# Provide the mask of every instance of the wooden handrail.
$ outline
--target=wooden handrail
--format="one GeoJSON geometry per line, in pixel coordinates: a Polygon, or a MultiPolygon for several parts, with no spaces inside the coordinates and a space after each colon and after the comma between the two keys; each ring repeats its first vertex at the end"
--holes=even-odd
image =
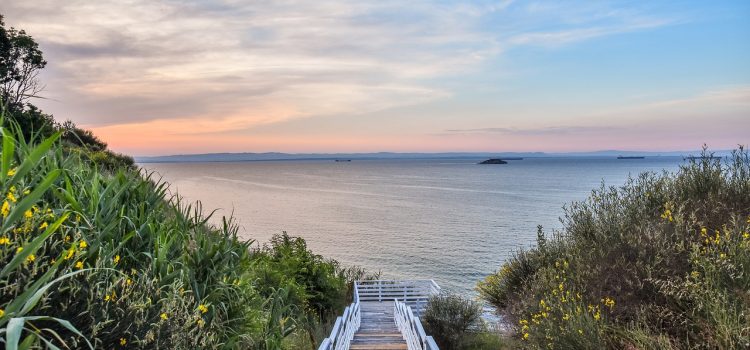
{"type": "Polygon", "coordinates": [[[342,316],[338,317],[336,321],[329,337],[323,340],[323,341],[317,350],[348,350],[355,333],[359,328],[361,320],[361,316],[360,303],[356,301],[346,308],[342,316]]]}
{"type": "Polygon", "coordinates": [[[411,307],[397,300],[394,304],[394,315],[395,321],[407,344],[407,348],[410,350],[440,350],[432,337],[427,335],[422,326],[420,319],[414,315],[411,307]]]}

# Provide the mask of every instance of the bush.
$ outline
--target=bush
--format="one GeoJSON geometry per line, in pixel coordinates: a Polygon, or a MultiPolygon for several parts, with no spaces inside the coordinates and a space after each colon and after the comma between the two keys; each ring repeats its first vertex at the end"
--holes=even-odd
{"type": "Polygon", "coordinates": [[[540,232],[537,248],[518,253],[497,272],[478,284],[480,295],[511,323],[516,336],[530,348],[548,347],[586,349],[621,348],[728,349],[750,347],[750,203],[750,160],[746,151],[741,148],[723,163],[708,153],[682,166],[676,173],[642,174],[620,187],[600,187],[586,201],[566,207],[562,232],[554,232],[549,239],[540,232]]]}
{"type": "Polygon", "coordinates": [[[150,175],[125,167],[104,169],[88,158],[88,150],[74,151],[61,144],[59,132],[40,142],[25,142],[17,128],[2,129],[0,173],[1,208],[0,219],[0,335],[3,342],[36,347],[55,343],[57,347],[88,348],[88,343],[97,348],[167,348],[174,349],[217,348],[280,349],[291,335],[312,337],[311,329],[328,322],[327,314],[341,313],[353,274],[333,261],[323,259],[307,250],[303,240],[282,235],[265,249],[255,249],[237,237],[238,227],[227,217],[219,227],[209,225],[202,206],[185,204],[179,197],[168,197],[166,184],[153,181],[150,175]]]}
{"type": "Polygon", "coordinates": [[[454,294],[443,294],[430,297],[426,309],[422,318],[426,332],[434,337],[440,348],[446,350],[459,349],[461,344],[470,328],[478,325],[481,315],[481,306],[477,303],[454,294]]]}

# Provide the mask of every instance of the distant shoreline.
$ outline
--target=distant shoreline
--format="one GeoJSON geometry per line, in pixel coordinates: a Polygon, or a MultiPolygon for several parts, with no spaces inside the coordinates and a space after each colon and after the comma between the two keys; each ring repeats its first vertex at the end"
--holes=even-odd
{"type": "MultiPolygon", "coordinates": [[[[516,158],[611,158],[615,159],[619,156],[642,156],[646,158],[659,158],[680,157],[684,158],[699,155],[701,151],[669,152],[641,152],[619,151],[601,151],[603,152],[559,153],[545,153],[541,152],[529,153],[352,153],[330,154],[300,154],[278,153],[222,153],[135,157],[137,163],[182,163],[193,162],[198,163],[221,162],[289,161],[334,161],[344,159],[355,161],[374,160],[403,160],[458,159],[474,160],[478,159],[497,158],[507,159],[516,158]]],[[[730,155],[730,151],[716,151],[713,156],[720,157],[730,155]]]]}

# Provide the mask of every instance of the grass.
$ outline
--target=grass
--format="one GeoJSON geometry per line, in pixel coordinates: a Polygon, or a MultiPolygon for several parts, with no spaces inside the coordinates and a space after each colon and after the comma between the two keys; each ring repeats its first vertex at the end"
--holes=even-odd
{"type": "Polygon", "coordinates": [[[479,294],[512,324],[515,336],[525,348],[588,349],[618,348],[633,349],[738,349],[750,347],[750,235],[750,161],[747,151],[741,148],[723,161],[706,156],[686,163],[675,173],[644,173],[620,187],[600,187],[586,201],[573,204],[565,210],[564,229],[549,236],[540,231],[537,248],[519,252],[494,274],[478,284],[479,294]]]}
{"type": "Polygon", "coordinates": [[[0,340],[8,349],[49,348],[95,348],[246,349],[314,348],[322,339],[333,315],[338,314],[347,302],[352,279],[365,277],[361,270],[344,268],[309,251],[301,239],[279,234],[268,246],[260,247],[239,239],[238,228],[229,217],[218,227],[211,225],[200,204],[187,204],[178,197],[168,195],[168,185],[135,168],[111,166],[118,163],[100,159],[104,155],[60,141],[60,132],[43,140],[25,140],[20,129],[12,123],[3,122],[2,133],[0,238],[0,340]]]}

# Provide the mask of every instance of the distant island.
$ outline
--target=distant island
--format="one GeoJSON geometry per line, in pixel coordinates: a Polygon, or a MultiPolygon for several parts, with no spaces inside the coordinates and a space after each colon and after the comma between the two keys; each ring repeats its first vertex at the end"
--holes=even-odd
{"type": "Polygon", "coordinates": [[[617,159],[622,159],[626,160],[631,159],[643,159],[646,157],[642,156],[618,156],[617,159]]]}
{"type": "Polygon", "coordinates": [[[507,164],[507,162],[501,159],[497,158],[492,158],[488,159],[477,164],[507,164]]]}

